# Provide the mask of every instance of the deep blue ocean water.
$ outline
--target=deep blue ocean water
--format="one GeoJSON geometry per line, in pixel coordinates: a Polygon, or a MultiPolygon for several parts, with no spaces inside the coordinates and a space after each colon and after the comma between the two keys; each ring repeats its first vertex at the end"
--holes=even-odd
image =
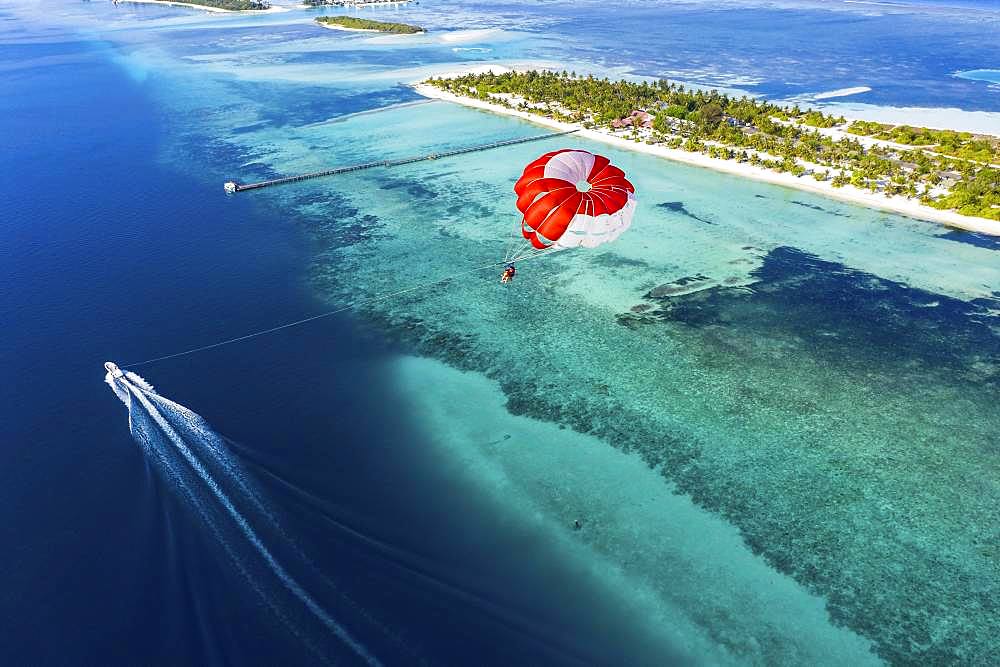
{"type": "MultiPolygon", "coordinates": [[[[310,663],[317,657],[288,634],[240,579],[210,533],[149,465],[128,433],[124,412],[102,383],[104,360],[127,362],[201,342],[210,336],[264,327],[321,309],[303,283],[309,248],[296,228],[247,198],[221,198],[218,183],[165,167],[155,156],[173,123],[120,68],[107,61],[103,44],[63,37],[0,47],[5,61],[59,55],[73,64],[36,68],[4,78],[0,107],[4,137],[16,138],[0,193],[4,203],[0,264],[5,333],[0,359],[5,369],[0,476],[5,501],[0,515],[5,583],[0,603],[0,655],[6,663],[192,664],[209,662],[245,664],[310,663]]],[[[384,659],[400,664],[428,658],[457,663],[614,661],[620,654],[640,658],[646,650],[624,621],[600,610],[600,594],[573,577],[531,530],[496,530],[489,520],[498,513],[448,472],[437,471],[419,455],[421,437],[397,404],[377,362],[391,351],[371,337],[359,336],[349,320],[326,320],[313,328],[157,368],[148,375],[166,395],[176,392],[232,440],[231,446],[262,483],[256,490],[282,508],[283,523],[320,571],[360,606],[347,608],[340,597],[323,598],[323,584],[311,573],[317,594],[384,659]],[[391,636],[367,621],[369,615],[394,630],[391,636]]],[[[354,111],[354,105],[326,104],[321,116],[354,111]]]]}
{"type": "MultiPolygon", "coordinates": [[[[723,85],[779,99],[862,85],[873,90],[849,99],[874,104],[1000,111],[1000,93],[985,82],[955,78],[955,71],[996,68],[1000,55],[993,2],[847,3],[660,3],[433,3],[425,1],[401,14],[437,30],[504,29],[455,41],[370,43],[316,29],[293,13],[241,19],[160,7],[73,2],[47,17],[31,6],[0,14],[0,132],[5,175],[0,181],[0,363],[6,371],[0,402],[0,563],[6,575],[0,598],[0,661],[11,664],[304,663],[316,658],[274,618],[238,575],[216,539],[132,441],[121,404],[104,387],[102,361],[129,363],[291,320],[328,308],[328,286],[351,290],[352,275],[337,274],[338,245],[366,244],[399,218],[415,221],[449,194],[483,211],[495,182],[476,171],[457,193],[438,185],[461,173],[462,163],[227,198],[220,192],[223,179],[256,177],[524,134],[533,129],[431,106],[399,110],[396,124],[373,116],[311,130],[309,125],[418,98],[399,82],[466,60],[554,60],[602,71],[670,77],[703,85],[723,85]],[[366,185],[376,193],[364,211],[354,207],[366,185]]],[[[572,563],[541,529],[474,487],[457,463],[433,457],[423,421],[386,367],[400,352],[420,351],[448,358],[455,338],[419,342],[418,320],[373,323],[344,316],[255,341],[140,369],[165,395],[200,413],[223,435],[315,566],[295,572],[327,607],[387,663],[669,663],[682,653],[668,640],[654,641],[625,605],[572,563]]],[[[773,288],[749,304],[729,295],[677,307],[677,322],[707,332],[746,316],[746,349],[772,339],[826,353],[829,340],[859,341],[845,366],[875,364],[920,317],[936,289],[962,298],[905,346],[933,367],[949,331],[973,331],[955,350],[957,368],[981,351],[965,390],[977,400],[987,391],[993,354],[981,320],[996,282],[995,245],[983,237],[935,229],[776,189],[758,202],[763,186],[742,183],[724,195],[687,171],[661,183],[650,170],[639,177],[697,259],[689,275],[729,261],[726,251],[758,242],[746,220],[773,221],[773,250],[756,275],[774,285],[819,284],[837,307],[813,310],[812,292],[773,288]],[[886,340],[868,350],[863,320],[886,311],[875,304],[861,316],[844,301],[861,297],[885,304],[892,293],[891,322],[874,328],[886,340]],[[820,248],[831,248],[843,265],[814,259],[820,248]],[[861,244],[895,250],[874,260],[861,244]],[[808,339],[818,320],[828,329],[818,341],[808,339]],[[798,317],[775,317],[783,302],[798,317]],[[842,276],[827,289],[824,275],[842,276]]],[[[717,615],[702,619],[714,642],[755,657],[783,641],[761,632],[761,645],[731,631],[742,607],[723,593],[717,615]]],[[[515,411],[532,414],[532,383],[531,378],[505,378],[515,411]]],[[[625,542],[610,571],[659,555],[625,542]]],[[[838,622],[879,635],[883,627],[844,605],[838,622]]],[[[706,591],[717,577],[711,572],[669,588],[706,591]]],[[[609,272],[625,276],[644,264],[609,259],[609,272]]],[[[494,153],[497,172],[513,170],[510,154],[494,153]]],[[[518,292],[506,296],[506,316],[518,317],[518,292]]],[[[397,258],[390,251],[362,268],[397,258]]],[[[638,301],[658,282],[628,295],[638,301]]]]}

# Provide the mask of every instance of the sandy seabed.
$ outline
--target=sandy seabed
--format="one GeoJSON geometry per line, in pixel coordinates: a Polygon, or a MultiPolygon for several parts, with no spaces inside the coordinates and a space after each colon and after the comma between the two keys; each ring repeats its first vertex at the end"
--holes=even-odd
{"type": "Polygon", "coordinates": [[[735,526],[697,506],[688,496],[678,494],[638,456],[607,447],[600,439],[549,423],[508,413],[500,386],[478,373],[461,371],[429,358],[401,357],[390,368],[413,414],[421,414],[426,437],[445,464],[463,472],[515,517],[548,537],[584,580],[607,589],[606,594],[620,605],[619,611],[645,626],[652,645],[662,642],[679,650],[692,663],[698,655],[715,664],[739,664],[769,659],[806,663],[879,664],[868,640],[832,622],[824,600],[775,570],[747,547],[735,526]],[[717,624],[725,625],[725,639],[720,641],[717,624]]]}

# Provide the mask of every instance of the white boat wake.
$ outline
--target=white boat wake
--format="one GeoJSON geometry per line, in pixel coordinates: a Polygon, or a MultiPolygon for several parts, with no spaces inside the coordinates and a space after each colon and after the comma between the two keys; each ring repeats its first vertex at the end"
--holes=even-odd
{"type": "Polygon", "coordinates": [[[220,544],[238,571],[268,607],[298,639],[322,659],[333,659],[323,640],[331,635],[369,665],[380,665],[379,660],[321,605],[280,562],[261,536],[262,532],[278,537],[292,554],[309,565],[282,529],[274,514],[251,489],[250,482],[219,436],[200,415],[159,395],[147,381],[133,372],[124,372],[109,361],[105,381],[128,409],[131,434],[150,460],[191,507],[220,544]],[[319,632],[309,632],[309,625],[320,624],[319,632]]]}

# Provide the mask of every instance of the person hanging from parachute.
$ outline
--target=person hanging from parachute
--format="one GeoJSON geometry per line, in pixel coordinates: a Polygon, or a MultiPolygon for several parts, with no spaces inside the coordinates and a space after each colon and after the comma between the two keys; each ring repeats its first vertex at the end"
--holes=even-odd
{"type": "Polygon", "coordinates": [[[514,263],[507,263],[505,267],[501,274],[501,278],[500,280],[501,284],[505,284],[513,280],[516,273],[516,269],[514,263]]]}
{"type": "Polygon", "coordinates": [[[508,251],[500,283],[509,283],[516,273],[515,262],[544,252],[577,247],[593,248],[615,240],[631,225],[637,202],[634,186],[627,180],[623,171],[610,163],[608,158],[582,150],[564,149],[546,153],[526,166],[513,189],[518,198],[516,205],[522,216],[517,242],[508,251]]]}

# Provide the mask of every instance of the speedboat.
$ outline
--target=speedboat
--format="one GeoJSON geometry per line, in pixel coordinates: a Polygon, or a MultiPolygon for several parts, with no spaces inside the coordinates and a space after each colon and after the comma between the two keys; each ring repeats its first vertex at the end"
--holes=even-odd
{"type": "Polygon", "coordinates": [[[122,379],[124,376],[124,372],[114,363],[109,361],[104,363],[104,367],[111,375],[113,379],[122,379]]]}

